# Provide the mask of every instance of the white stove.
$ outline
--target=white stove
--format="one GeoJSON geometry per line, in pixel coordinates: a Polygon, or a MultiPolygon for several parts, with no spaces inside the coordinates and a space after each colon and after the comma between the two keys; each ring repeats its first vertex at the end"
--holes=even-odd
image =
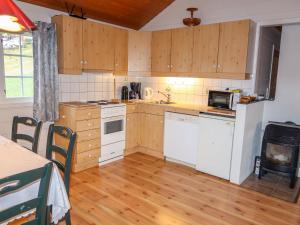
{"type": "Polygon", "coordinates": [[[94,102],[88,102],[91,103],[99,104],[101,108],[100,130],[101,130],[100,140],[101,148],[99,163],[101,165],[120,159],[124,158],[125,143],[126,121],[126,104],[106,101],[96,101],[94,102]]]}

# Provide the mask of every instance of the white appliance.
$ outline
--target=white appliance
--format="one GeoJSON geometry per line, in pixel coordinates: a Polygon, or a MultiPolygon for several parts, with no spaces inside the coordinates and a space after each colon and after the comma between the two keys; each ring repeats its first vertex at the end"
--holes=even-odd
{"type": "Polygon", "coordinates": [[[199,117],[190,115],[176,113],[166,112],[165,117],[164,148],[164,155],[167,160],[173,161],[184,164],[195,168],[197,156],[197,152],[199,148],[199,130],[198,121],[199,117]]]}
{"type": "Polygon", "coordinates": [[[100,136],[101,144],[101,151],[99,161],[100,164],[105,164],[109,162],[123,158],[125,146],[125,142],[126,120],[126,104],[108,104],[106,105],[101,105],[101,138],[100,136]]]}
{"type": "Polygon", "coordinates": [[[153,89],[149,87],[145,87],[144,89],[144,93],[143,96],[145,100],[152,100],[153,96],[153,89]]]}
{"type": "Polygon", "coordinates": [[[210,115],[200,113],[199,118],[199,132],[198,136],[199,142],[199,148],[197,158],[196,169],[202,172],[209,174],[228,180],[230,179],[231,160],[234,131],[235,122],[235,118],[231,118],[222,116],[210,115]]]}

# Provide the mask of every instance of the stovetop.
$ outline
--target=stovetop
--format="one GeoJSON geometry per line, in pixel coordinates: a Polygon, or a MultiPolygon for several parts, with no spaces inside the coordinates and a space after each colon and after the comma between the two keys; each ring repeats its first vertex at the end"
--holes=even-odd
{"type": "Polygon", "coordinates": [[[101,106],[101,108],[114,107],[125,106],[125,104],[120,102],[108,100],[98,100],[96,101],[87,101],[88,104],[96,104],[101,106]]]}

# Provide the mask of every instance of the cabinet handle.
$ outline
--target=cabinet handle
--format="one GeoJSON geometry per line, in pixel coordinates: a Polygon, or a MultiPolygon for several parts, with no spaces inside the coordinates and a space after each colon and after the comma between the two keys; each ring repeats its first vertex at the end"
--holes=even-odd
{"type": "Polygon", "coordinates": [[[88,123],[88,126],[91,126],[91,123],[88,123]]]}
{"type": "Polygon", "coordinates": [[[173,65],[172,65],[169,67],[173,68],[173,65]]]}
{"type": "Polygon", "coordinates": [[[92,114],[89,112],[88,115],[89,116],[92,114]]]}
{"type": "Polygon", "coordinates": [[[88,147],[91,148],[92,146],[92,144],[89,144],[88,147]]]}
{"type": "Polygon", "coordinates": [[[87,61],[84,61],[84,64],[87,64],[87,61]]]}
{"type": "Polygon", "coordinates": [[[90,158],[93,156],[90,154],[87,156],[90,158]]]}
{"type": "Polygon", "coordinates": [[[83,60],[82,61],[81,59],[80,64],[83,64],[83,60]]]}
{"type": "Polygon", "coordinates": [[[170,65],[167,65],[167,68],[170,68],[170,65]]]}
{"type": "Polygon", "coordinates": [[[90,133],[87,135],[90,137],[93,135],[90,133]]]}
{"type": "Polygon", "coordinates": [[[222,65],[218,64],[218,68],[221,68],[221,66],[222,65]]]}
{"type": "Polygon", "coordinates": [[[62,118],[65,119],[67,117],[64,115],[62,115],[62,118]]]}

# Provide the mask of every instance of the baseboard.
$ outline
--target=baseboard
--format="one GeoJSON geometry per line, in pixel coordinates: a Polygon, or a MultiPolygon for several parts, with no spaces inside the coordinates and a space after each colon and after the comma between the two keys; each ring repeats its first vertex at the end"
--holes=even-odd
{"type": "Polygon", "coordinates": [[[130,149],[126,149],[125,151],[125,155],[129,155],[137,152],[143,153],[157,158],[164,159],[164,157],[163,152],[160,152],[156,150],[151,149],[141,146],[137,146],[135,147],[130,149]]]}

